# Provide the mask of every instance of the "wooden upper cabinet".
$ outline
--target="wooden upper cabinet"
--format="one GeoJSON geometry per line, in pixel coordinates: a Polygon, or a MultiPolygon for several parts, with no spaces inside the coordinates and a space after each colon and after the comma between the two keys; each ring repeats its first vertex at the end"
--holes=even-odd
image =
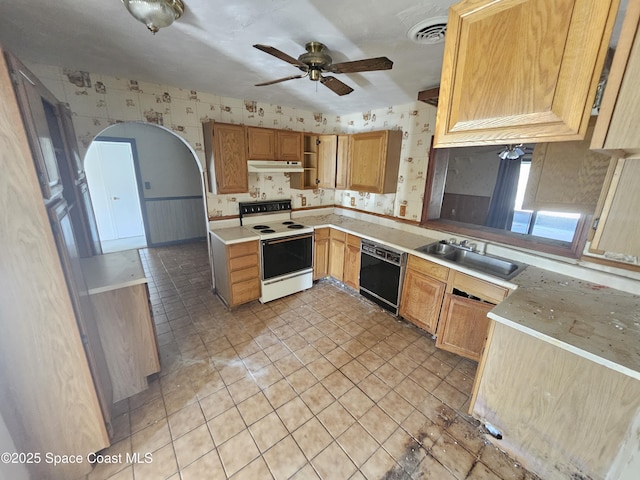
{"type": "Polygon", "coordinates": [[[248,160],[276,160],[276,130],[258,127],[246,127],[248,154],[248,160]]]}
{"type": "Polygon", "coordinates": [[[209,171],[210,189],[213,193],[221,194],[232,193],[248,193],[248,177],[246,153],[246,135],[244,126],[211,122],[203,124],[205,149],[209,171]]]}
{"type": "Polygon", "coordinates": [[[595,212],[598,201],[611,161],[610,156],[589,150],[589,147],[595,124],[595,117],[591,119],[585,140],[568,142],[540,143],[535,146],[532,159],[531,168],[523,201],[523,208],[529,210],[544,210],[579,213],[590,215],[595,212]]]}
{"type": "Polygon", "coordinates": [[[317,187],[322,188],[332,189],[336,188],[336,162],[338,145],[337,136],[335,135],[318,135],[318,165],[317,169],[318,180],[317,187]]]}
{"type": "Polygon", "coordinates": [[[434,146],[438,148],[486,144],[527,143],[580,140],[584,137],[620,0],[464,0],[450,8],[440,87],[434,146]]]}
{"type": "Polygon", "coordinates": [[[602,150],[620,155],[626,153],[640,153],[640,137],[638,133],[638,125],[640,121],[640,89],[638,89],[637,80],[640,75],[640,36],[638,32],[640,21],[640,2],[632,1],[628,5],[620,36],[613,59],[591,145],[591,149],[602,150]]]}
{"type": "Polygon", "coordinates": [[[349,153],[349,147],[350,135],[337,135],[336,169],[335,180],[335,189],[347,189],[348,183],[349,153]]]}
{"type": "Polygon", "coordinates": [[[350,139],[348,189],[362,192],[381,193],[394,193],[397,188],[397,177],[399,168],[402,132],[398,131],[383,130],[363,133],[353,134],[350,139]]]}
{"type": "Polygon", "coordinates": [[[278,130],[276,133],[276,155],[274,159],[288,161],[302,161],[303,157],[303,133],[301,132],[278,130]]]}

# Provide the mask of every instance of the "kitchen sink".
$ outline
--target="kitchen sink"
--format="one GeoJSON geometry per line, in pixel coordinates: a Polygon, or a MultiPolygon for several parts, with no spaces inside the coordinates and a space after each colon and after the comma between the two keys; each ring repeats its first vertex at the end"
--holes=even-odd
{"type": "Polygon", "coordinates": [[[508,260],[503,258],[471,251],[469,248],[440,241],[417,248],[417,251],[440,258],[470,269],[476,271],[508,280],[520,273],[527,265],[508,260]]]}

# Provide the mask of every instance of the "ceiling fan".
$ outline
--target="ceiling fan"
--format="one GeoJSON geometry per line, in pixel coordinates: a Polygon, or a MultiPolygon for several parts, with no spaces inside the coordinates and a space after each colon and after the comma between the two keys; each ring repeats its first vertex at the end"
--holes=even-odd
{"type": "Polygon", "coordinates": [[[380,57],[333,64],[331,56],[327,52],[326,46],[319,42],[312,41],[305,45],[306,53],[301,54],[297,59],[271,46],[256,44],[254,47],[299,68],[304,73],[254,85],[263,86],[306,77],[313,81],[318,81],[340,96],[351,93],[354,89],[332,76],[326,76],[322,73],[357,73],[361,72],[392,69],[393,62],[386,57],[380,57]]]}

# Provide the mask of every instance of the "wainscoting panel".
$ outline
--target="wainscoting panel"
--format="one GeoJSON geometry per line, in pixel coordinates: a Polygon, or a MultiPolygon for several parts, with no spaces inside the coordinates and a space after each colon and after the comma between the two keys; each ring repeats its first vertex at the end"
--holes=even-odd
{"type": "Polygon", "coordinates": [[[155,199],[144,199],[146,213],[147,233],[149,246],[178,242],[193,239],[206,237],[207,220],[202,197],[166,197],[155,199]]]}

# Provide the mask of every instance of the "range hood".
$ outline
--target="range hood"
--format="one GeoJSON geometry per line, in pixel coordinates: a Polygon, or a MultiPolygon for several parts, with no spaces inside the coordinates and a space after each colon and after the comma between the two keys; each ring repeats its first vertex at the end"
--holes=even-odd
{"type": "Polygon", "coordinates": [[[304,171],[301,161],[283,161],[261,160],[248,160],[248,172],[287,172],[291,173],[304,171]]]}

